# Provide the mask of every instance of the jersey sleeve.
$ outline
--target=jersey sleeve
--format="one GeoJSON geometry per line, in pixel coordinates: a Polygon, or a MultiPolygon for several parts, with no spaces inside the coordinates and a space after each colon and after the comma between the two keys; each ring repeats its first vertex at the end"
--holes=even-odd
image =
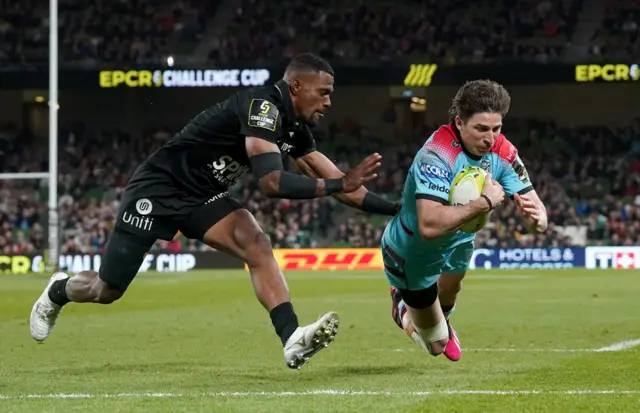
{"type": "Polygon", "coordinates": [[[526,169],[519,155],[517,153],[510,164],[507,160],[501,159],[502,165],[502,173],[498,181],[502,186],[506,194],[511,198],[517,193],[522,195],[533,190],[533,187],[526,169]]]}
{"type": "Polygon", "coordinates": [[[238,113],[240,125],[240,133],[245,136],[260,138],[276,144],[276,142],[281,133],[281,120],[279,111],[275,104],[266,99],[256,98],[245,99],[239,98],[238,107],[238,113]]]}
{"type": "Polygon", "coordinates": [[[447,204],[449,203],[449,196],[452,178],[453,174],[451,168],[435,153],[423,148],[421,152],[412,165],[412,179],[414,179],[416,191],[415,195],[416,199],[425,199],[447,204]]]}
{"type": "Polygon", "coordinates": [[[316,143],[312,132],[307,125],[303,125],[301,129],[295,133],[296,135],[293,140],[296,144],[289,154],[291,157],[296,158],[302,157],[317,150],[316,143]]]}

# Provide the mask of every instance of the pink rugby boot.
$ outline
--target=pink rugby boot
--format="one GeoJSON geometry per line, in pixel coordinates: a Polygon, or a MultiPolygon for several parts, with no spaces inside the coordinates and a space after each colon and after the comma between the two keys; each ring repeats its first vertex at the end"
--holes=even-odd
{"type": "Polygon", "coordinates": [[[449,339],[445,348],[444,353],[445,357],[451,361],[457,361],[461,358],[462,350],[461,346],[455,331],[451,326],[447,319],[447,323],[449,331],[449,339]]]}

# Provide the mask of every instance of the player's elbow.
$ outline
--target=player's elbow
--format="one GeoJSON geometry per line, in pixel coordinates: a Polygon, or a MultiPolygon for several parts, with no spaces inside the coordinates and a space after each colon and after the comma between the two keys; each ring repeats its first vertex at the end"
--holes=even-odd
{"type": "Polygon", "coordinates": [[[419,227],[420,236],[424,239],[429,240],[435,239],[440,237],[445,233],[442,229],[437,226],[435,222],[421,221],[419,227]]]}
{"type": "Polygon", "coordinates": [[[266,197],[273,198],[277,198],[279,194],[279,187],[281,175],[281,171],[277,170],[278,171],[273,171],[261,177],[258,181],[258,185],[260,190],[266,197]]]}

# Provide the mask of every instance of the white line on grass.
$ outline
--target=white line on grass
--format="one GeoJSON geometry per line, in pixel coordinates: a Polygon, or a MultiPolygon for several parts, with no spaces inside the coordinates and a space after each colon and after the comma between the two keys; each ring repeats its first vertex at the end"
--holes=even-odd
{"type": "MultiPolygon", "coordinates": [[[[530,348],[463,348],[462,351],[481,352],[511,352],[515,353],[524,352],[531,352],[535,353],[542,352],[567,353],[578,353],[583,352],[587,353],[594,352],[598,352],[602,350],[596,349],[560,349],[530,348]]],[[[390,350],[393,352],[407,352],[422,351],[420,350],[411,348],[407,349],[402,349],[401,348],[390,350]]]]}
{"type": "Polygon", "coordinates": [[[462,350],[481,352],[545,352],[566,353],[595,352],[600,351],[597,349],[574,349],[552,348],[548,349],[540,348],[466,348],[462,350]]]}
{"type": "MultiPolygon", "coordinates": [[[[515,353],[524,352],[545,353],[543,352],[560,353],[585,353],[608,352],[616,352],[628,350],[640,346],[640,339],[622,341],[605,347],[593,349],[583,348],[584,349],[556,348],[463,348],[463,350],[475,352],[511,352],[515,353]]],[[[403,349],[401,348],[390,350],[393,352],[413,352],[419,350],[412,348],[403,349]]]]}
{"type": "Polygon", "coordinates": [[[620,351],[629,349],[635,347],[640,346],[640,338],[635,340],[628,340],[615,343],[609,346],[604,347],[594,350],[598,352],[603,352],[620,351]]]}
{"type": "Polygon", "coordinates": [[[308,390],[310,391],[272,392],[217,392],[195,393],[158,393],[152,392],[130,393],[96,394],[98,393],[40,394],[12,395],[0,395],[0,400],[25,399],[88,399],[111,398],[175,398],[179,397],[202,398],[216,398],[235,397],[239,398],[260,397],[288,397],[311,396],[436,396],[463,395],[491,395],[500,396],[505,395],[509,396],[516,395],[635,395],[640,394],[640,390],[514,390],[443,390],[404,392],[380,391],[343,390],[308,390]]]}

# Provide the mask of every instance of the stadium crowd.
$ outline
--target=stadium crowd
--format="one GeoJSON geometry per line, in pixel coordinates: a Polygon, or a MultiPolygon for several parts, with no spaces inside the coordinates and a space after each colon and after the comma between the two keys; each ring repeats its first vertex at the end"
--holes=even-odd
{"type": "Polygon", "coordinates": [[[637,59],[640,55],[640,0],[608,0],[605,9],[602,27],[594,34],[591,40],[590,52],[592,56],[599,56],[608,58],[629,59],[637,59]]]}
{"type": "Polygon", "coordinates": [[[449,63],[489,61],[496,58],[535,59],[541,61],[557,58],[569,44],[582,0],[477,1],[472,3],[461,0],[443,2],[436,0],[413,0],[401,3],[382,0],[375,2],[345,2],[337,0],[295,0],[273,3],[262,0],[242,0],[232,24],[228,27],[227,35],[214,46],[210,55],[211,60],[224,60],[289,58],[301,50],[314,50],[334,60],[341,58],[362,59],[370,58],[387,60],[392,58],[417,56],[442,59],[449,63]],[[457,39],[453,45],[449,39],[457,39]]]}
{"type": "MultiPolygon", "coordinates": [[[[637,245],[640,241],[640,121],[620,128],[601,127],[566,129],[549,122],[509,119],[507,134],[518,147],[538,192],[547,206],[551,225],[546,234],[535,236],[527,234],[510,201],[494,212],[491,223],[478,236],[477,246],[505,247],[520,246],[557,246],[599,244],[637,245]]],[[[98,252],[104,248],[114,221],[121,191],[137,165],[150,153],[172,135],[168,128],[157,128],[135,133],[96,131],[81,125],[61,129],[59,149],[59,207],[63,252],[98,252]]],[[[261,195],[250,176],[235,188],[235,195],[251,210],[277,247],[343,246],[376,247],[387,219],[347,209],[331,198],[308,201],[273,200],[261,195]]],[[[0,250],[4,253],[28,253],[43,249],[47,214],[47,184],[38,180],[0,181],[0,250]]],[[[15,127],[0,128],[0,167],[3,172],[30,172],[46,170],[46,146],[23,134],[15,127]]],[[[384,152],[386,168],[369,188],[398,200],[407,169],[411,163],[416,147],[424,141],[435,125],[426,125],[417,130],[413,141],[400,146],[389,146],[384,152]]],[[[359,142],[368,132],[351,121],[342,125],[333,125],[327,137],[320,142],[321,149],[330,154],[342,153],[346,133],[350,142],[359,142]]],[[[208,249],[202,244],[179,236],[171,242],[159,241],[156,247],[175,251],[208,249]]],[[[355,159],[361,155],[351,147],[350,152],[355,159]]]]}
{"type": "MultiPolygon", "coordinates": [[[[101,62],[158,63],[164,60],[169,52],[169,46],[174,42],[187,41],[198,42],[210,15],[215,9],[217,1],[188,0],[120,0],[116,1],[60,0],[58,17],[60,61],[64,64],[101,62]]],[[[49,57],[49,0],[28,0],[20,1],[0,0],[0,67],[23,64],[46,63],[49,57]]]]}
{"type": "MultiPolygon", "coordinates": [[[[419,57],[439,60],[447,64],[513,59],[546,62],[561,58],[570,45],[585,0],[542,0],[466,1],[410,0],[402,3],[380,0],[373,2],[347,2],[336,0],[291,0],[272,3],[261,0],[241,0],[227,26],[218,37],[203,39],[202,34],[215,15],[220,0],[119,0],[115,1],[59,0],[60,54],[62,64],[107,62],[149,64],[164,63],[168,54],[188,50],[177,47],[185,43],[193,46],[204,39],[210,49],[209,60],[215,63],[236,62],[246,59],[256,63],[289,58],[301,50],[313,50],[333,60],[384,60],[419,57]],[[457,39],[453,45],[448,39],[457,39]]],[[[0,1],[0,69],[48,62],[49,1],[44,0],[0,1]]],[[[639,0],[607,0],[601,27],[592,37],[590,55],[612,58],[636,58],[640,52],[638,39],[640,4],[639,0]]]]}

